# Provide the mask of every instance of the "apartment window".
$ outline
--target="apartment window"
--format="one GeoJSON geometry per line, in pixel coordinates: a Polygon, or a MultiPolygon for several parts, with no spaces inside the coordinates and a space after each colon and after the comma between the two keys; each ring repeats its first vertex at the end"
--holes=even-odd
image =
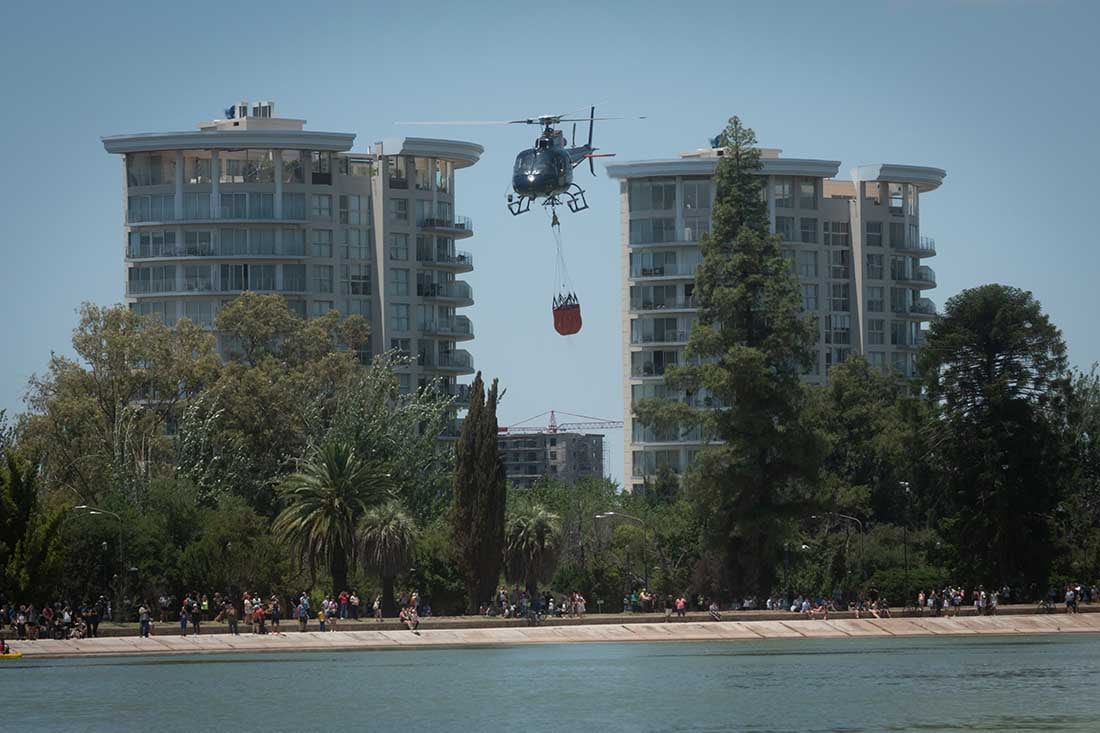
{"type": "Polygon", "coordinates": [[[275,291],[275,265],[252,264],[248,266],[249,282],[249,289],[255,291],[275,291]]]}
{"type": "Polygon", "coordinates": [[[331,258],[333,254],[333,234],[332,230],[322,229],[312,230],[312,256],[319,258],[331,258]]]}
{"type": "Polygon", "coordinates": [[[299,229],[282,229],[280,233],[281,249],[281,254],[288,255],[305,256],[305,230],[299,229]]]}
{"type": "Polygon", "coordinates": [[[253,229],[250,233],[250,237],[249,250],[251,254],[258,255],[276,255],[275,230],[271,229],[253,229]]]}
{"type": "Polygon", "coordinates": [[[184,245],[183,254],[186,256],[210,256],[214,254],[213,241],[213,235],[211,231],[207,230],[188,230],[184,232],[184,245]]]}
{"type": "Polygon", "coordinates": [[[311,165],[311,180],[314,185],[328,185],[332,183],[332,176],[331,153],[320,151],[313,151],[310,153],[311,165]]]}
{"type": "Polygon", "coordinates": [[[803,243],[811,243],[816,244],[818,241],[818,218],[802,217],[800,220],[800,241],[803,243]]]}
{"type": "Polygon", "coordinates": [[[371,273],[369,264],[364,263],[362,264],[346,264],[342,266],[342,272],[345,288],[345,294],[354,295],[371,295],[371,273]]]}
{"type": "Polygon", "coordinates": [[[226,219],[248,219],[248,199],[247,194],[241,193],[223,193],[220,197],[221,218],[226,219]]]}
{"type": "Polygon", "coordinates": [[[906,188],[906,211],[909,216],[916,216],[918,212],[917,207],[918,196],[917,193],[917,186],[910,184],[906,188]]]}
{"type": "Polygon", "coordinates": [[[406,168],[407,163],[405,158],[397,156],[388,159],[389,163],[389,188],[408,189],[406,168]]]}
{"type": "Polygon", "coordinates": [[[885,290],[883,286],[869,286],[867,289],[867,312],[883,312],[885,308],[885,290]]]}
{"type": "Polygon", "coordinates": [[[409,269],[390,269],[389,274],[389,286],[391,291],[390,295],[397,297],[402,296],[408,296],[409,292],[409,269]]]}
{"type": "Polygon", "coordinates": [[[867,265],[866,272],[868,279],[883,279],[884,275],[884,255],[880,254],[867,254],[866,259],[867,265]]]}
{"type": "Polygon", "coordinates": [[[165,155],[157,153],[139,153],[126,155],[127,182],[128,186],[144,186],[168,184],[173,184],[175,179],[175,155],[173,151],[165,155]]]}
{"type": "Polygon", "coordinates": [[[905,227],[903,222],[891,222],[889,225],[889,234],[890,246],[896,248],[904,248],[906,243],[905,238],[905,227]]]}
{"type": "Polygon", "coordinates": [[[852,349],[846,347],[836,347],[838,348],[827,349],[825,353],[826,365],[827,370],[833,366],[841,364],[849,358],[852,349]]]}
{"type": "Polygon", "coordinates": [[[811,251],[800,251],[796,253],[797,269],[797,273],[800,278],[818,278],[818,267],[817,252],[811,251]]]}
{"type": "Polygon", "coordinates": [[[846,312],[850,311],[850,286],[846,283],[835,283],[831,285],[831,310],[838,312],[846,312]]]}
{"type": "Polygon", "coordinates": [[[358,315],[369,321],[371,317],[371,299],[355,298],[347,300],[347,315],[358,315]]]}
{"type": "Polygon", "coordinates": [[[332,196],[329,194],[314,194],[311,198],[311,203],[310,218],[318,220],[332,221],[332,196]]]}
{"type": "Polygon", "coordinates": [[[389,256],[390,260],[407,261],[409,258],[409,239],[408,234],[391,233],[390,237],[389,256]]]}
{"type": "Polygon", "coordinates": [[[848,222],[835,222],[825,221],[823,228],[823,244],[827,245],[843,247],[849,246],[850,240],[850,231],[848,222]]]}
{"type": "Polygon", "coordinates": [[[629,211],[668,210],[675,208],[676,190],[676,184],[672,181],[631,180],[629,187],[629,211]]]}
{"type": "Polygon", "coordinates": [[[788,261],[788,270],[791,275],[797,275],[796,256],[796,252],[792,249],[785,249],[781,251],[782,256],[788,261]]]}
{"type": "Polygon", "coordinates": [[[851,344],[851,337],[850,333],[851,325],[851,316],[844,314],[830,314],[825,317],[825,343],[829,344],[846,345],[851,344]]]}
{"type": "Polygon", "coordinates": [[[209,193],[188,192],[184,194],[184,209],[183,218],[200,220],[212,218],[211,209],[211,197],[209,193]]]}
{"type": "Polygon", "coordinates": [[[817,209],[816,182],[814,179],[801,179],[799,186],[799,207],[802,209],[817,209]]]}
{"type": "Polygon", "coordinates": [[[444,193],[449,192],[451,187],[450,183],[453,173],[452,164],[448,161],[437,159],[434,162],[434,186],[437,191],[444,193]]]}
{"type": "Polygon", "coordinates": [[[908,312],[911,301],[911,290],[904,288],[890,288],[891,302],[891,312],[896,313],[904,313],[908,312]]]}
{"type": "Polygon", "coordinates": [[[701,210],[706,210],[711,208],[711,185],[710,181],[684,181],[682,185],[683,195],[683,208],[688,211],[701,210]]]}
{"type": "Polygon", "coordinates": [[[907,336],[908,330],[906,321],[891,321],[891,345],[900,346],[910,345],[907,336]]]}
{"type": "Polygon", "coordinates": [[[183,315],[190,320],[196,325],[208,328],[213,326],[213,302],[209,301],[188,301],[184,303],[184,311],[183,315]]]}
{"type": "MultiPolygon", "coordinates": [[[[302,153],[296,150],[282,150],[283,170],[283,182],[289,184],[299,184],[304,183],[304,173],[302,153]]],[[[304,304],[303,306],[303,318],[304,316],[304,304]]]]}
{"type": "Polygon", "coordinates": [[[887,368],[886,363],[886,356],[885,352],[870,351],[866,354],[869,365],[881,372],[885,373],[887,368]]]}
{"type": "Polygon", "coordinates": [[[349,228],[344,230],[344,247],[343,256],[347,259],[370,259],[371,253],[371,239],[369,230],[349,228]]]}
{"type": "Polygon", "coordinates": [[[710,220],[709,216],[685,216],[683,238],[684,241],[697,241],[705,234],[710,233],[710,220]]]}
{"type": "Polygon", "coordinates": [[[213,290],[213,285],[212,274],[210,265],[185,265],[183,269],[184,271],[184,290],[191,292],[205,292],[213,290]]]}
{"type": "Polygon", "coordinates": [[[339,220],[341,224],[357,226],[366,223],[366,210],[364,207],[364,197],[357,195],[339,195],[339,220]]]}
{"type": "Polygon", "coordinates": [[[782,216],[775,217],[775,233],[781,236],[782,240],[786,242],[797,241],[794,236],[794,217],[782,216]]]}
{"type": "Polygon", "coordinates": [[[333,275],[334,269],[332,265],[313,265],[313,280],[314,282],[313,291],[323,293],[332,293],[334,289],[333,282],[333,275]]]}
{"type": "Polygon", "coordinates": [[[889,199],[889,212],[894,215],[903,215],[903,184],[895,183],[888,183],[889,199]]]}
{"type": "Polygon", "coordinates": [[[914,223],[910,223],[908,226],[909,238],[912,248],[916,248],[919,242],[919,237],[918,226],[914,223]]]}
{"type": "Polygon", "coordinates": [[[360,177],[369,178],[372,174],[373,170],[373,166],[370,161],[362,160],[347,160],[347,170],[346,174],[355,177],[360,177]]]}
{"type": "Polygon", "coordinates": [[[173,326],[176,321],[176,305],[174,301],[147,301],[140,303],[134,303],[130,304],[131,311],[142,317],[151,317],[168,326],[173,326]]]}
{"type": "Polygon", "coordinates": [[[244,264],[222,264],[220,267],[220,285],[222,291],[242,291],[247,288],[248,276],[248,266],[244,264]]]}
{"type": "Polygon", "coordinates": [[[676,241],[675,228],[675,218],[663,218],[651,218],[631,219],[630,224],[630,244],[646,244],[676,241]]]}
{"type": "Polygon", "coordinates": [[[408,304],[390,303],[390,329],[396,331],[410,331],[410,308],[408,304]]]}
{"type": "Polygon", "coordinates": [[[283,206],[282,215],[283,219],[294,220],[303,220],[306,218],[305,207],[305,194],[301,193],[283,193],[283,206]]]}
{"type": "Polygon", "coordinates": [[[329,312],[334,310],[334,302],[327,300],[319,300],[317,301],[313,301],[313,317],[319,317],[323,316],[329,312]]]}
{"type": "Polygon", "coordinates": [[[409,222],[409,203],[407,199],[396,198],[390,200],[390,209],[392,218],[400,222],[409,222]]]}
{"type": "Polygon", "coordinates": [[[868,319],[868,345],[880,345],[884,344],[885,332],[885,319],[868,319]]]}
{"type": "Polygon", "coordinates": [[[286,300],[288,309],[299,318],[305,319],[307,314],[306,303],[304,300],[295,300],[286,300]]]}
{"type": "Polygon", "coordinates": [[[868,181],[863,184],[864,197],[875,206],[881,205],[881,187],[879,182],[875,181],[868,181]]]}
{"type": "Polygon", "coordinates": [[[883,240],[882,222],[869,222],[866,222],[866,244],[869,246],[882,246],[883,240]]]}
{"type": "Polygon", "coordinates": [[[891,267],[891,278],[894,280],[911,280],[911,273],[909,265],[909,257],[893,256],[890,261],[891,267]]]}
{"type": "Polygon", "coordinates": [[[422,157],[413,157],[414,171],[414,184],[416,189],[425,191],[430,190],[431,178],[430,159],[422,157]]]}
{"type": "Polygon", "coordinates": [[[132,231],[127,252],[127,257],[136,258],[165,257],[174,255],[176,250],[176,234],[174,230],[132,231]]]}
{"type": "Polygon", "coordinates": [[[395,351],[396,351],[399,356],[407,357],[411,356],[411,340],[407,338],[392,338],[390,341],[390,348],[395,351]]]}
{"type": "Polygon", "coordinates": [[[209,151],[184,151],[184,183],[193,184],[207,184],[212,182],[212,162],[209,151]]]}
{"type": "Polygon", "coordinates": [[[779,208],[794,208],[794,203],[793,184],[790,178],[776,178],[774,184],[775,207],[779,208]]]}
{"type": "Polygon", "coordinates": [[[249,218],[254,219],[270,219],[274,218],[274,197],[272,193],[252,192],[248,194],[249,204],[249,218]]]}
{"type": "Polygon", "coordinates": [[[802,299],[802,307],[804,311],[813,312],[818,311],[818,287],[815,283],[811,285],[801,285],[802,299]]]}
{"type": "MultiPolygon", "coordinates": [[[[306,290],[306,265],[302,264],[283,264],[282,269],[283,275],[282,290],[286,291],[299,292],[306,290]]],[[[305,315],[303,306],[303,311],[301,315],[305,315]]]]}
{"type": "Polygon", "coordinates": [[[830,251],[830,275],[832,279],[843,280],[848,280],[850,277],[850,253],[846,250],[830,251]]]}

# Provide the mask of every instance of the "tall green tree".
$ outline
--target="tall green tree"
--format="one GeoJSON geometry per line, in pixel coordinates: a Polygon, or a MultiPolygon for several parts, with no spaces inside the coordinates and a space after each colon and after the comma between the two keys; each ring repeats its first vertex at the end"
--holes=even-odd
{"type": "Polygon", "coordinates": [[[718,139],[724,151],[716,169],[711,233],[699,239],[703,258],[696,273],[695,295],[699,302],[698,321],[691,332],[686,351],[688,363],[666,371],[666,384],[688,396],[703,391],[722,406],[704,409],[689,407],[685,402],[643,401],[634,408],[642,424],[661,426],[701,425],[705,439],[723,442],[700,450],[688,479],[688,489],[699,509],[709,517],[710,543],[723,550],[726,586],[734,595],[765,594],[773,588],[785,524],[802,510],[805,485],[815,477],[824,442],[803,417],[807,397],[799,377],[809,368],[817,335],[815,322],[802,313],[798,285],[780,248],[780,238],[770,234],[759,152],[754,132],[734,116],[718,139]]]}
{"type": "Polygon", "coordinates": [[[454,477],[454,495],[451,521],[456,557],[464,575],[470,612],[476,612],[481,604],[491,599],[501,574],[504,540],[507,487],[503,462],[498,452],[498,425],[496,413],[499,386],[495,379],[487,393],[479,371],[470,387],[470,404],[456,448],[456,463],[454,477]]]}
{"type": "Polygon", "coordinates": [[[931,456],[946,513],[944,536],[955,548],[957,577],[971,583],[1005,584],[1044,592],[1052,558],[1052,513],[1062,499],[1068,454],[1066,411],[1069,378],[1063,337],[1028,291],[993,283],[964,291],[947,301],[943,317],[933,323],[925,346],[918,355],[918,367],[937,412],[931,456]]]}
{"type": "Polygon", "coordinates": [[[536,504],[528,504],[518,508],[507,517],[505,533],[505,575],[510,582],[522,584],[530,597],[534,597],[540,583],[544,583],[553,577],[560,556],[561,542],[561,521],[559,516],[536,504]]]}
{"type": "Polygon", "coordinates": [[[394,590],[395,577],[408,568],[415,551],[417,536],[416,525],[410,516],[404,512],[399,502],[394,500],[373,508],[364,515],[358,527],[358,538],[361,560],[366,568],[379,574],[382,585],[382,605],[385,615],[392,616],[397,612],[394,590]]]}
{"type": "Polygon", "coordinates": [[[1076,373],[1073,379],[1069,413],[1069,427],[1072,455],[1071,470],[1066,493],[1057,511],[1059,540],[1062,548],[1059,571],[1062,575],[1076,580],[1100,577],[1100,372],[1095,364],[1089,373],[1076,373]]]}
{"type": "Polygon", "coordinates": [[[0,467],[0,588],[13,594],[13,601],[32,600],[39,603],[47,601],[53,592],[49,582],[58,570],[59,533],[64,516],[69,507],[65,504],[43,505],[36,477],[36,467],[8,450],[0,458],[4,462],[0,467]]]}
{"type": "Polygon", "coordinates": [[[327,565],[336,594],[348,588],[348,567],[356,549],[355,534],[359,522],[369,509],[391,499],[391,481],[385,467],[362,460],[350,445],[343,443],[330,443],[323,446],[302,467],[300,471],[287,477],[280,488],[280,495],[287,505],[273,522],[272,529],[302,561],[313,567],[327,565]]]}

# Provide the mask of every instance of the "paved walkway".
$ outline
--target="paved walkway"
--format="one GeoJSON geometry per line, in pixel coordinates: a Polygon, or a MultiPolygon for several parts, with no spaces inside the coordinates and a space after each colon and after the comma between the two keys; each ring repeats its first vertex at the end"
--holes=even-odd
{"type": "Polygon", "coordinates": [[[512,645],[517,644],[639,641],[707,641],[809,638],[988,635],[1007,635],[1067,632],[1100,633],[1100,614],[1046,614],[951,618],[911,617],[907,618],[811,620],[798,618],[782,621],[745,621],[646,623],[494,628],[432,628],[427,624],[418,634],[395,630],[316,632],[251,635],[203,634],[199,636],[114,637],[61,641],[10,642],[13,648],[23,653],[25,659],[54,657],[142,655],[174,653],[263,652],[512,645]]]}

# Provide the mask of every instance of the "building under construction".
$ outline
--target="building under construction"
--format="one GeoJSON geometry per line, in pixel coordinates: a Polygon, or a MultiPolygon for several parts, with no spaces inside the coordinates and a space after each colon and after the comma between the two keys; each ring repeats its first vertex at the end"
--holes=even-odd
{"type": "Polygon", "coordinates": [[[544,427],[526,426],[522,424],[501,428],[498,437],[498,447],[505,466],[508,481],[518,487],[528,487],[544,476],[571,482],[584,477],[604,477],[604,435],[580,431],[596,429],[621,429],[622,422],[575,416],[585,421],[557,424],[554,410],[524,421],[530,421],[549,414],[549,424],[544,427]]]}

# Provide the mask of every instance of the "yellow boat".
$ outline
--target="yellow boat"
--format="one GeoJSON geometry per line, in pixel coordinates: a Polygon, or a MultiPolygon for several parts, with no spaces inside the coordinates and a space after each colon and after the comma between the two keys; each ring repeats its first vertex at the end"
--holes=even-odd
{"type": "Polygon", "coordinates": [[[5,654],[0,654],[0,660],[8,659],[9,660],[19,659],[23,656],[21,652],[17,651],[13,651],[5,654]]]}

